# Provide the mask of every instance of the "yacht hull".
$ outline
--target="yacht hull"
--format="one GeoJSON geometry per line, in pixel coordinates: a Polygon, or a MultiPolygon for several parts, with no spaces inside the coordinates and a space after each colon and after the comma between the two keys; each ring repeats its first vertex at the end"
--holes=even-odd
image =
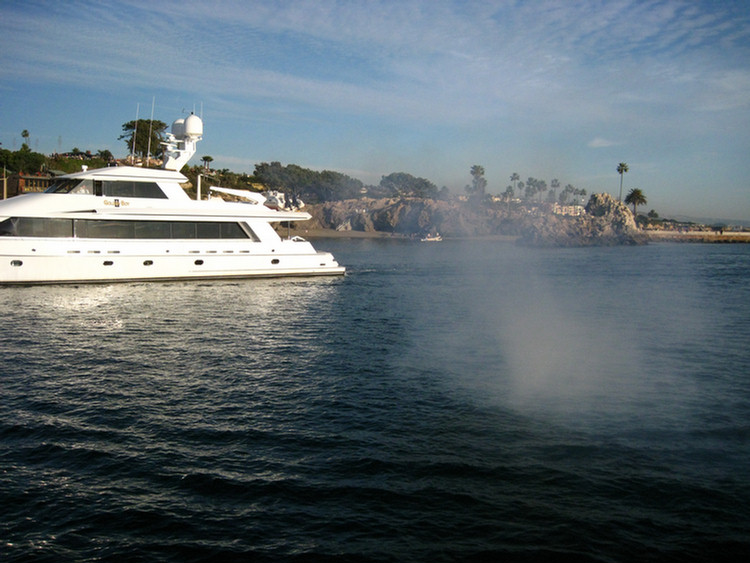
{"type": "Polygon", "coordinates": [[[342,275],[346,269],[337,263],[329,252],[316,252],[308,242],[283,240],[276,244],[256,243],[245,244],[216,241],[206,243],[163,241],[127,241],[107,240],[85,241],[35,238],[31,239],[4,240],[0,244],[0,284],[32,284],[141,281],[299,276],[342,275]]]}

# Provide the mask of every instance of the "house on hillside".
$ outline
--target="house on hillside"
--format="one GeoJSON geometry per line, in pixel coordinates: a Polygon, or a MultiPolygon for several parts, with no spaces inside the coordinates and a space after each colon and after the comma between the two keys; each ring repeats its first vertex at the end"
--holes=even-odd
{"type": "Polygon", "coordinates": [[[561,205],[556,203],[554,206],[553,213],[557,215],[572,216],[580,216],[585,214],[585,210],[584,206],[580,205],[561,205]]]}

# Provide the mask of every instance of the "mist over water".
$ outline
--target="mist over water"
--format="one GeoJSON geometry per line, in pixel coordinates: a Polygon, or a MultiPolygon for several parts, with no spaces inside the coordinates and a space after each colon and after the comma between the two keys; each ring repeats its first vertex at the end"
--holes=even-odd
{"type": "Polygon", "coordinates": [[[469,390],[481,401],[489,401],[536,416],[569,418],[571,424],[596,416],[645,418],[653,414],[645,407],[662,386],[679,386],[661,410],[673,408],[690,399],[691,380],[679,372],[683,354],[664,363],[662,354],[657,354],[660,342],[667,342],[670,348],[681,341],[697,355],[705,344],[700,334],[713,329],[695,293],[691,274],[680,281],[680,291],[689,293],[689,299],[657,283],[644,288],[636,271],[644,258],[626,254],[630,249],[529,250],[507,245],[501,253],[489,254],[486,247],[475,248],[471,243],[455,243],[465,245],[455,252],[461,263],[446,264],[423,277],[423,284],[415,284],[414,292],[425,302],[414,324],[423,328],[415,345],[422,361],[435,363],[436,372],[451,375],[446,384],[469,390]]]}
{"type": "Polygon", "coordinates": [[[2,561],[213,561],[463,561],[470,560],[681,561],[740,560],[750,547],[750,485],[750,350],[750,251],[747,246],[655,245],[633,248],[534,250],[491,241],[445,241],[437,245],[377,240],[320,240],[348,269],[347,277],[220,282],[0,288],[7,315],[1,340],[0,469],[0,555],[2,561]]]}

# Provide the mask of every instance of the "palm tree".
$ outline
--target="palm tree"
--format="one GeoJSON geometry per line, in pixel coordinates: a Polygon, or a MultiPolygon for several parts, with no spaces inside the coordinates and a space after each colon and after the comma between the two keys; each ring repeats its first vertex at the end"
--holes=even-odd
{"type": "Polygon", "coordinates": [[[510,203],[513,198],[515,194],[513,186],[508,185],[504,193],[504,197],[506,202],[507,202],[507,207],[509,211],[510,208],[510,203]]]}
{"type": "Polygon", "coordinates": [[[617,172],[621,175],[620,188],[619,197],[618,201],[622,201],[622,191],[623,177],[624,173],[628,172],[629,169],[627,163],[623,162],[620,162],[617,168],[617,172]]]}
{"type": "Polygon", "coordinates": [[[536,185],[536,189],[538,194],[539,194],[539,203],[543,202],[542,201],[542,196],[543,192],[547,191],[548,189],[546,181],[542,180],[539,180],[536,185]]]}
{"type": "Polygon", "coordinates": [[[25,143],[28,147],[28,140],[30,136],[30,134],[28,130],[26,129],[24,129],[21,134],[24,139],[24,145],[25,143]]]}
{"type": "Polygon", "coordinates": [[[473,194],[479,195],[483,197],[487,183],[486,179],[484,177],[485,171],[483,167],[479,165],[473,165],[470,170],[471,176],[473,177],[471,190],[473,194]]]}
{"type": "Polygon", "coordinates": [[[519,174],[514,172],[511,176],[510,179],[512,183],[513,181],[513,187],[514,193],[516,190],[516,186],[517,188],[516,181],[517,183],[520,179],[520,178],[519,174]]]}
{"type": "Polygon", "coordinates": [[[633,205],[633,215],[636,216],[636,209],[637,205],[645,205],[647,202],[647,200],[641,189],[635,188],[628,193],[625,199],[625,203],[633,205]]]}
{"type": "Polygon", "coordinates": [[[537,186],[538,180],[532,177],[528,177],[526,182],[524,194],[526,200],[531,201],[536,194],[538,190],[537,191],[537,186]]]}
{"type": "Polygon", "coordinates": [[[560,188],[560,184],[559,180],[555,178],[551,180],[550,185],[550,191],[551,195],[548,199],[552,201],[554,201],[556,197],[556,193],[558,188],[560,188]]]}

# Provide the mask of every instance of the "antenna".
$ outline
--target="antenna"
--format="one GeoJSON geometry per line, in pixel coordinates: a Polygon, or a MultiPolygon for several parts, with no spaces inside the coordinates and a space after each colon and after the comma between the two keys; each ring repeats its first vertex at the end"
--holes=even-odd
{"type": "Polygon", "coordinates": [[[149,132],[147,150],[147,156],[146,167],[148,167],[150,163],[150,152],[152,132],[153,114],[154,113],[155,95],[152,99],[152,105],[150,121],[149,128],[149,132]]]}
{"type": "Polygon", "coordinates": [[[139,112],[139,103],[137,103],[136,119],[134,123],[133,138],[131,153],[131,164],[134,164],[135,160],[134,154],[135,152],[135,147],[137,132],[137,128],[139,112]]]}

